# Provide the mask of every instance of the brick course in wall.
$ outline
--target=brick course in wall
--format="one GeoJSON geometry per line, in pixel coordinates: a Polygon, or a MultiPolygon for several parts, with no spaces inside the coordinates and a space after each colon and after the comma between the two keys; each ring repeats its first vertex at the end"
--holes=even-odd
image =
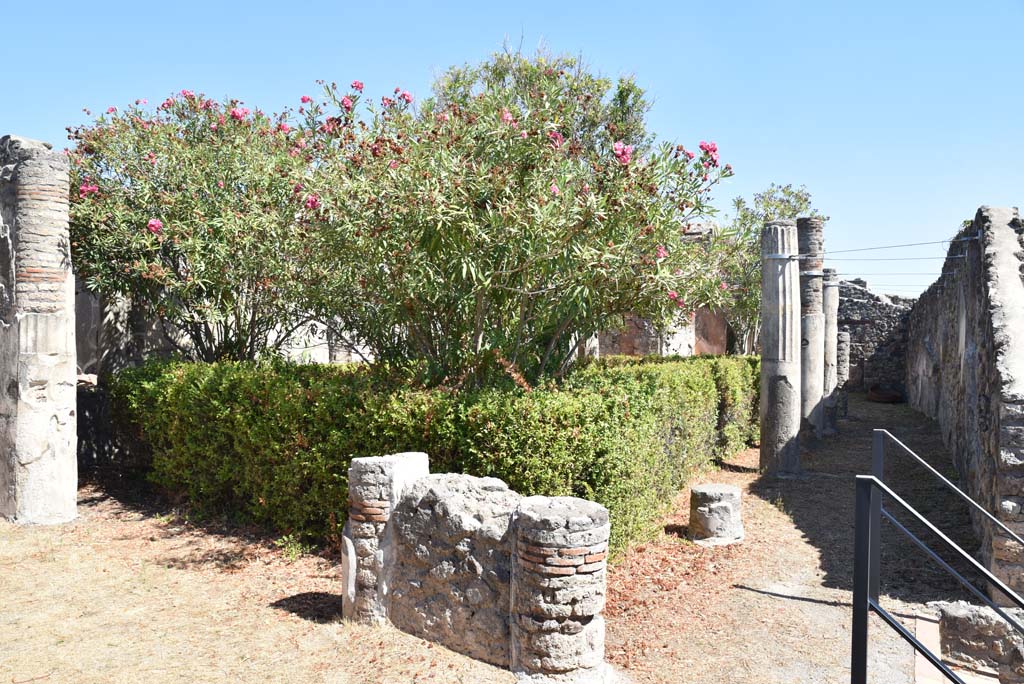
{"type": "Polygon", "coordinates": [[[604,610],[610,525],[607,509],[594,502],[570,497],[522,497],[498,479],[454,474],[429,474],[426,454],[412,453],[375,458],[354,458],[349,473],[350,511],[343,538],[344,617],[370,623],[388,621],[402,630],[486,662],[510,669],[533,684],[578,684],[615,681],[614,672],[604,662],[604,610]]]}

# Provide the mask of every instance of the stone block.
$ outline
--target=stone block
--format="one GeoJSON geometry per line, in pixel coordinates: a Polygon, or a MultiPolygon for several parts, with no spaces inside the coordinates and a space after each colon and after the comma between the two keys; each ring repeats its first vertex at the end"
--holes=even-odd
{"type": "Polygon", "coordinates": [[[742,506],[740,490],[736,486],[720,484],[695,485],[691,488],[690,507],[689,537],[698,544],[709,546],[733,544],[743,540],[744,536],[742,521],[742,506]]]}

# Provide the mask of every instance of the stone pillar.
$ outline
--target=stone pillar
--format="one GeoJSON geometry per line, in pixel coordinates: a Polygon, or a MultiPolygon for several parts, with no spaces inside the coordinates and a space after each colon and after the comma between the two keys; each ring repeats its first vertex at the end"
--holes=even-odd
{"type": "Polygon", "coordinates": [[[801,353],[801,402],[802,432],[807,436],[821,437],[823,433],[823,415],[822,404],[824,380],[824,339],[825,317],[823,310],[823,220],[815,217],[804,217],[797,220],[798,243],[800,255],[801,353]]]}
{"type": "Polygon", "coordinates": [[[688,536],[699,545],[706,546],[729,545],[743,540],[741,492],[737,486],[722,484],[708,484],[691,486],[690,515],[688,530],[688,536]]]}
{"type": "Polygon", "coordinates": [[[426,453],[410,452],[381,457],[354,458],[349,469],[349,516],[344,529],[344,538],[342,570],[345,593],[343,600],[343,617],[366,623],[378,623],[387,619],[387,580],[386,573],[391,549],[388,526],[393,511],[403,492],[417,480],[429,474],[429,463],[426,453]]]}
{"type": "Polygon", "coordinates": [[[848,409],[848,391],[846,387],[849,378],[850,368],[850,353],[851,337],[850,333],[845,331],[837,333],[837,352],[836,389],[837,417],[847,417],[848,409]]]}
{"type": "Polygon", "coordinates": [[[512,635],[511,656],[512,670],[532,682],[584,683],[607,681],[609,668],[604,661],[604,620],[601,614],[605,604],[607,574],[606,565],[610,527],[607,508],[593,502],[570,497],[529,497],[522,500],[516,514],[512,575],[512,635]]]}
{"type": "Polygon", "coordinates": [[[798,438],[801,417],[800,334],[796,223],[791,220],[766,222],[762,235],[762,266],[760,420],[761,431],[760,468],[765,471],[774,471],[780,474],[794,474],[800,471],[800,456],[798,438]]]}
{"type": "Polygon", "coordinates": [[[837,374],[838,318],[839,296],[839,280],[835,269],[825,268],[824,272],[823,293],[823,306],[825,319],[824,338],[824,375],[823,398],[823,429],[825,435],[833,435],[837,433],[837,398],[836,394],[837,374]]]}
{"type": "Polygon", "coordinates": [[[77,480],[76,361],[74,314],[74,286],[69,247],[69,181],[67,157],[44,143],[13,136],[0,137],[0,365],[4,386],[0,396],[0,515],[18,523],[49,524],[71,521],[76,515],[77,480]]]}

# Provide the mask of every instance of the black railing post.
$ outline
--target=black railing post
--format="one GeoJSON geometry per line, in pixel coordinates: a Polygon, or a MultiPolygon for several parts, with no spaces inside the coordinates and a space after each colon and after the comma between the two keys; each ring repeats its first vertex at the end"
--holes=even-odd
{"type": "Polygon", "coordinates": [[[851,665],[851,684],[867,684],[868,636],[871,536],[871,514],[872,494],[874,490],[872,478],[857,475],[856,485],[854,568],[851,665]]]}
{"type": "MultiPolygon", "coordinates": [[[[871,508],[870,523],[872,527],[871,531],[870,564],[870,585],[869,592],[870,598],[877,603],[879,599],[880,567],[880,552],[881,492],[875,487],[871,487],[871,508]]],[[[886,432],[876,428],[873,432],[872,455],[872,475],[880,482],[884,482],[886,432]]]]}

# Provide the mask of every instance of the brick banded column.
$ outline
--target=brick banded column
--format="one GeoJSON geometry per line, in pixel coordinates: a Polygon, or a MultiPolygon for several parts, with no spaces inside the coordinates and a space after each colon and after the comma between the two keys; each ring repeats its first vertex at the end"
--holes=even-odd
{"type": "Polygon", "coordinates": [[[796,223],[791,220],[766,222],[762,234],[761,372],[760,385],[760,422],[761,430],[760,469],[781,474],[794,474],[800,471],[800,457],[798,437],[801,419],[800,328],[796,223]]]}
{"type": "Polygon", "coordinates": [[[823,306],[825,319],[824,338],[824,356],[823,419],[824,434],[833,435],[837,433],[837,391],[838,316],[839,298],[839,280],[835,270],[827,267],[824,271],[823,294],[823,306]]]}
{"type": "Polygon", "coordinates": [[[404,491],[416,480],[429,474],[429,463],[426,453],[412,452],[380,457],[354,458],[349,469],[349,514],[344,533],[346,540],[343,564],[344,585],[347,593],[343,602],[343,617],[367,623],[377,623],[387,620],[387,570],[390,547],[388,524],[396,504],[404,491]]]}
{"type": "Polygon", "coordinates": [[[69,247],[69,181],[67,157],[41,142],[12,136],[0,137],[0,375],[4,380],[0,398],[0,515],[19,523],[50,524],[71,521],[76,515],[77,481],[76,359],[74,313],[74,286],[69,247]]]}
{"type": "Polygon", "coordinates": [[[572,497],[529,497],[522,500],[516,514],[512,577],[512,670],[535,682],[584,683],[604,681],[609,669],[604,660],[605,623],[601,614],[605,604],[607,575],[606,564],[610,527],[607,509],[597,503],[572,497]]]}
{"type": "Polygon", "coordinates": [[[851,334],[845,331],[837,333],[837,370],[836,374],[837,412],[838,417],[846,417],[848,413],[848,391],[846,386],[849,379],[850,363],[851,334]]]}
{"type": "Polygon", "coordinates": [[[823,311],[823,235],[824,223],[822,219],[813,217],[802,217],[797,220],[798,243],[801,256],[800,267],[801,339],[801,400],[802,430],[808,436],[822,437],[823,432],[823,419],[822,404],[824,380],[824,355],[825,315],[823,311]]]}

